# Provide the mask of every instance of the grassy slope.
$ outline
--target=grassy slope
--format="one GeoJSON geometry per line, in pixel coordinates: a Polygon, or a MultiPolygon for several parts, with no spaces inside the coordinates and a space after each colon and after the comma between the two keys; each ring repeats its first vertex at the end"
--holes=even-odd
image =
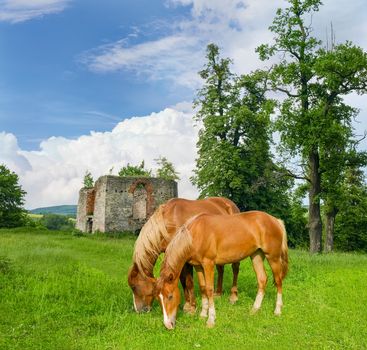
{"type": "Polygon", "coordinates": [[[275,288],[269,283],[262,310],[256,316],[250,316],[249,312],[256,293],[256,280],[248,260],[242,262],[239,282],[240,292],[238,305],[232,306],[227,302],[231,276],[230,267],[226,268],[225,280],[226,294],[216,301],[217,321],[215,329],[206,329],[205,321],[196,316],[189,316],[179,312],[176,330],[168,332],[163,328],[161,312],[157,303],[151,314],[137,315],[132,310],[132,298],[126,280],[134,242],[133,236],[126,236],[121,239],[98,237],[74,237],[69,234],[37,231],[27,232],[23,229],[13,230],[0,230],[0,349],[7,349],[215,349],[367,349],[366,327],[367,321],[367,294],[366,289],[367,255],[337,254],[321,256],[311,256],[305,252],[290,251],[290,272],[284,284],[284,304],[283,315],[278,318],[272,315],[275,299],[275,288]]]}
{"type": "Polygon", "coordinates": [[[57,206],[38,208],[28,211],[32,214],[44,214],[49,213],[63,215],[67,215],[76,216],[77,210],[77,205],[59,205],[61,206],[57,206]]]}

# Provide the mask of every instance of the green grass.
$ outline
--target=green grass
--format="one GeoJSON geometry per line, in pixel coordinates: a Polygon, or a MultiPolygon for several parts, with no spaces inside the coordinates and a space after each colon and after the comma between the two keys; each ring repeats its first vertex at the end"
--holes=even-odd
{"type": "Polygon", "coordinates": [[[217,319],[215,329],[206,329],[204,320],[197,316],[189,316],[179,312],[176,329],[172,332],[164,329],[160,308],[156,302],[152,313],[139,315],[133,311],[131,293],[126,281],[127,271],[130,264],[134,240],[133,235],[121,235],[117,238],[101,236],[74,236],[68,233],[53,232],[28,229],[0,230],[0,349],[197,349],[367,349],[367,256],[355,254],[336,254],[311,256],[306,252],[290,251],[290,272],[284,283],[284,305],[282,317],[274,317],[273,312],[276,294],[274,287],[269,282],[262,309],[257,315],[251,316],[249,312],[256,294],[256,280],[249,261],[242,261],[239,282],[239,302],[232,307],[228,302],[231,279],[230,267],[226,267],[225,280],[225,296],[216,300],[217,319]]]}

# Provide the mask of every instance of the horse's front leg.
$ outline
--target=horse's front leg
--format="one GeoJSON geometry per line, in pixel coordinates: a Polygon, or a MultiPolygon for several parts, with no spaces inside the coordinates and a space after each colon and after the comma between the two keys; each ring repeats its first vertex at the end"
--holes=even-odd
{"type": "Polygon", "coordinates": [[[194,314],[196,310],[196,303],[194,291],[193,274],[193,267],[189,264],[186,263],[183,268],[180,275],[180,280],[184,291],[185,303],[183,308],[184,312],[191,313],[189,314],[194,314]]]}
{"type": "Polygon", "coordinates": [[[206,292],[206,287],[205,282],[204,271],[201,265],[196,265],[195,268],[197,275],[200,288],[201,295],[202,301],[202,309],[200,315],[202,317],[207,317],[208,313],[208,300],[206,292]]]}
{"type": "Polygon", "coordinates": [[[215,323],[216,315],[214,301],[214,262],[212,261],[206,261],[203,265],[204,272],[205,276],[206,294],[208,298],[208,303],[209,313],[207,323],[207,327],[211,328],[214,327],[215,323]]]}

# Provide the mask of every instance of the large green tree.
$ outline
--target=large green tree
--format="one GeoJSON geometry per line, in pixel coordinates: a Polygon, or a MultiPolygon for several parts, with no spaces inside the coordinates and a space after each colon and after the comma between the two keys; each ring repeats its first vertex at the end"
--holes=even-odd
{"type": "Polygon", "coordinates": [[[365,174],[360,167],[356,166],[347,169],[344,179],[342,183],[340,192],[341,200],[339,204],[339,213],[335,221],[335,245],[338,250],[351,251],[357,250],[367,252],[367,187],[365,174]]]}
{"type": "Polygon", "coordinates": [[[292,174],[308,181],[309,217],[308,221],[311,252],[319,252],[322,248],[322,225],[320,209],[320,202],[322,195],[322,177],[323,149],[328,145],[327,140],[330,130],[349,121],[350,114],[335,113],[335,109],[342,103],[342,97],[352,92],[365,93],[367,88],[367,55],[361,48],[355,46],[348,42],[344,44],[336,45],[330,51],[324,48],[321,41],[312,36],[311,19],[314,13],[318,11],[321,4],[321,0],[287,0],[289,4],[288,8],[278,10],[270,30],[275,34],[274,43],[270,45],[261,45],[258,49],[261,59],[265,60],[275,55],[280,55],[280,61],[273,65],[270,75],[271,86],[273,90],[285,93],[285,98],[281,104],[280,113],[277,123],[277,127],[280,132],[282,147],[292,156],[298,157],[303,165],[304,174],[292,174]]]}
{"type": "Polygon", "coordinates": [[[11,171],[4,165],[0,165],[0,227],[15,227],[23,225],[25,222],[25,212],[23,208],[24,201],[24,197],[26,193],[19,184],[19,179],[17,174],[11,171]]]}
{"type": "Polygon", "coordinates": [[[204,81],[204,85],[198,92],[195,104],[198,109],[195,119],[200,127],[198,143],[198,155],[193,183],[199,188],[201,197],[219,195],[232,199],[242,210],[257,209],[267,210],[275,214],[274,210],[281,211],[287,202],[285,196],[289,184],[282,176],[278,176],[278,170],[273,162],[270,150],[271,132],[270,116],[273,110],[274,102],[265,97],[266,89],[266,74],[262,72],[256,72],[240,77],[235,76],[230,70],[230,60],[220,57],[218,46],[211,44],[207,48],[207,62],[204,68],[199,74],[204,81]]]}

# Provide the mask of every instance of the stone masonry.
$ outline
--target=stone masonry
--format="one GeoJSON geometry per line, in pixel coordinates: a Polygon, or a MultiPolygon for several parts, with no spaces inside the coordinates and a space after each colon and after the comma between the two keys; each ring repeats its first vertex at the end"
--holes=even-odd
{"type": "Polygon", "coordinates": [[[158,207],[161,204],[172,198],[177,197],[177,183],[172,180],[166,180],[158,178],[132,177],[123,177],[108,175],[99,178],[96,182],[94,188],[82,188],[79,193],[76,228],[84,232],[110,232],[133,231],[138,231],[158,207]]]}

